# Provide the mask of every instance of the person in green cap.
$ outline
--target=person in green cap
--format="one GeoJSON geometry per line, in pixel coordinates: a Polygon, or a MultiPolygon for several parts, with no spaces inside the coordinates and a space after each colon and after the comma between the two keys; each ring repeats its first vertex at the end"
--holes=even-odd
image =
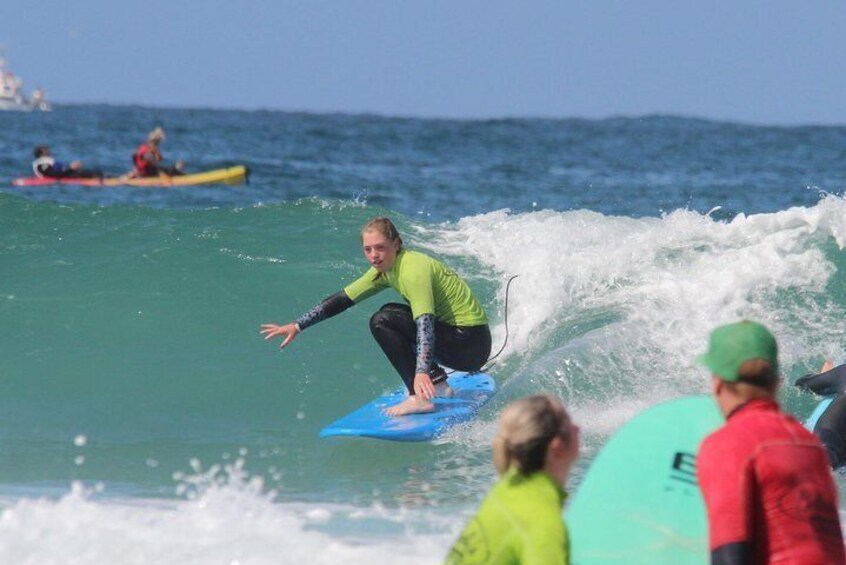
{"type": "Polygon", "coordinates": [[[478,512],[466,526],[447,556],[446,565],[503,565],[512,564],[533,565],[569,565],[569,538],[561,513],[567,495],[563,487],[579,453],[579,428],[573,424],[560,400],[550,395],[535,395],[518,400],[506,407],[501,416],[498,431],[493,444],[494,464],[501,478],[485,497],[478,512]]]}
{"type": "Polygon", "coordinates": [[[792,417],[780,410],[775,398],[779,384],[777,343],[774,336],[761,324],[749,320],[717,327],[711,334],[708,349],[698,360],[711,371],[711,390],[727,423],[702,441],[697,460],[697,473],[707,512],[712,565],[781,563],[788,564],[844,564],[846,560],[837,504],[837,490],[831,475],[826,453],[817,438],[792,417]]]}

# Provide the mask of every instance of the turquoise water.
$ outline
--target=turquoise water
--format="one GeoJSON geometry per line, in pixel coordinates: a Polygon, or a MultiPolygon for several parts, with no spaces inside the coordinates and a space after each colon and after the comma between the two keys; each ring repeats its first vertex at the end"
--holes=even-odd
{"type": "Polygon", "coordinates": [[[535,391],[560,394],[583,429],[585,449],[573,486],[608,436],[634,413],[661,400],[707,390],[707,377],[693,362],[714,325],[741,317],[760,319],[780,337],[786,383],[782,398],[786,408],[804,416],[814,404],[788,384],[829,357],[843,357],[843,319],[846,309],[845,127],[771,128],[663,117],[601,120],[445,121],[356,116],[84,106],[59,108],[50,115],[1,115],[6,136],[0,141],[0,179],[27,175],[32,145],[49,142],[60,160],[77,158],[116,174],[127,169],[132,148],[158,123],[167,130],[164,152],[198,170],[236,162],[252,169],[250,185],[171,189],[1,188],[0,210],[0,563],[197,563],[374,562],[438,563],[494,478],[488,447],[499,411],[509,401],[535,391]],[[431,444],[317,440],[320,427],[400,383],[365,329],[370,314],[391,296],[386,293],[308,331],[282,353],[258,334],[260,323],[288,321],[356,276],[367,266],[358,246],[357,231],[369,217],[392,215],[409,245],[443,258],[466,278],[490,313],[496,347],[504,341],[505,280],[518,273],[509,297],[509,342],[493,372],[502,390],[474,422],[431,444]]]}

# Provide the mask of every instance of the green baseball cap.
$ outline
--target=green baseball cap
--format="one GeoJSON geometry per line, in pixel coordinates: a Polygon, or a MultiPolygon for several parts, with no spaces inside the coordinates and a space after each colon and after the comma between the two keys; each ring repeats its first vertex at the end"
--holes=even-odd
{"type": "Polygon", "coordinates": [[[698,357],[698,361],[710,369],[713,374],[728,382],[739,382],[738,369],[747,361],[754,359],[761,359],[771,363],[774,372],[778,372],[777,355],[777,346],[775,338],[767,328],[756,322],[745,320],[735,323],[721,326],[713,330],[710,336],[708,349],[706,353],[698,357]]]}

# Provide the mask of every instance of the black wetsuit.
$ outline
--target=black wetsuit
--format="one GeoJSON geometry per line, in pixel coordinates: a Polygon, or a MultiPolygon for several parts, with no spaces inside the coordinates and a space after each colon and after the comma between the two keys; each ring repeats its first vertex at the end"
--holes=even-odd
{"type": "MultiPolygon", "coordinates": [[[[406,304],[387,303],[370,318],[371,333],[404,382],[410,394],[414,394],[414,378],[417,372],[418,325],[413,318],[411,307],[406,304]]],[[[434,319],[434,360],[431,368],[428,372],[434,384],[444,381],[448,376],[437,364],[441,363],[456,370],[471,372],[479,370],[486,362],[491,350],[491,336],[488,325],[463,327],[450,325],[434,319]]]]}
{"type": "MultiPolygon", "coordinates": [[[[491,350],[491,336],[488,324],[480,326],[453,326],[439,321],[431,317],[431,327],[424,327],[418,334],[418,325],[428,323],[419,317],[417,321],[413,320],[411,307],[406,304],[389,303],[382,306],[370,319],[371,333],[402,379],[410,394],[414,394],[414,378],[419,370],[421,350],[426,357],[435,357],[426,371],[431,377],[434,384],[444,381],[447,375],[438,362],[454,369],[469,372],[478,371],[486,362],[491,350]],[[418,335],[422,336],[418,343],[418,335]]],[[[328,297],[295,321],[301,330],[341,313],[355,304],[343,290],[328,297]]]]}
{"type": "Polygon", "coordinates": [[[73,169],[66,166],[62,163],[49,158],[38,158],[34,163],[33,167],[34,171],[39,177],[48,178],[102,178],[103,174],[101,170],[73,169]]]}
{"type": "Polygon", "coordinates": [[[394,288],[409,304],[388,303],[371,317],[370,328],[375,339],[404,382],[410,395],[414,395],[414,379],[417,374],[428,374],[435,385],[446,379],[446,373],[437,363],[462,371],[471,372],[480,370],[490,355],[491,337],[486,315],[467,284],[454,272],[437,260],[419,252],[400,249],[390,270],[381,273],[372,267],[358,279],[296,320],[300,330],[341,312],[353,305],[387,288],[394,288]]]}
{"type": "Polygon", "coordinates": [[[836,395],[829,406],[817,421],[813,431],[820,439],[827,452],[832,469],[836,469],[846,464],[846,393],[846,363],[823,373],[806,375],[797,379],[795,386],[822,395],[836,395]]]}

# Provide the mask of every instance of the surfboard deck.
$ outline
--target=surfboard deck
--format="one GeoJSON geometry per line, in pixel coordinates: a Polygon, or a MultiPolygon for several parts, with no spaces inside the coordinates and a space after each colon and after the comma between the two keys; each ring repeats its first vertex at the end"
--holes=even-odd
{"type": "Polygon", "coordinates": [[[690,396],[659,404],[640,413],[614,434],[595,459],[565,512],[565,518],[571,539],[573,565],[705,565],[709,564],[707,517],[696,476],[696,455],[703,438],[723,424],[723,419],[714,400],[705,396],[690,396]]]}
{"type": "Polygon", "coordinates": [[[457,372],[449,376],[448,382],[456,394],[451,398],[435,398],[435,412],[394,417],[384,414],[385,409],[402,401],[407,393],[404,387],[393,392],[379,397],[324,428],[319,434],[320,438],[337,437],[362,437],[398,441],[426,441],[434,439],[456,424],[472,419],[480,407],[484,405],[496,392],[496,384],[492,377],[483,373],[470,374],[457,372]]]}

